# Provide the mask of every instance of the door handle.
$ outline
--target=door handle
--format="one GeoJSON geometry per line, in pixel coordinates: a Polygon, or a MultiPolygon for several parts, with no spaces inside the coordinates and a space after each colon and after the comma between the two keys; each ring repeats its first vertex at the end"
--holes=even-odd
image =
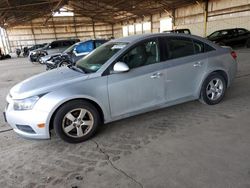
{"type": "Polygon", "coordinates": [[[163,74],[159,72],[154,74],[150,77],[153,79],[160,78],[162,75],[163,74]]]}
{"type": "Polygon", "coordinates": [[[196,67],[200,67],[204,64],[201,62],[197,62],[196,64],[195,62],[193,66],[196,67]]]}

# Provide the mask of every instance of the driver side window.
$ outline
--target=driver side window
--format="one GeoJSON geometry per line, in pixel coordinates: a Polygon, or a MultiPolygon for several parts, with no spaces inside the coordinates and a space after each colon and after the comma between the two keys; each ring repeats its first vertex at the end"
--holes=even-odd
{"type": "Polygon", "coordinates": [[[156,40],[151,40],[140,44],[136,46],[122,57],[120,60],[122,62],[126,63],[130,69],[152,64],[160,62],[159,45],[158,41],[156,40]]]}

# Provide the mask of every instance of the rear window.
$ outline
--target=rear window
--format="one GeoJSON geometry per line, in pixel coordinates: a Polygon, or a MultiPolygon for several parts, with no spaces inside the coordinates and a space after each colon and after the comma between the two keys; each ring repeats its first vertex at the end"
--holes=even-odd
{"type": "Polygon", "coordinates": [[[72,41],[63,41],[62,44],[64,46],[70,46],[74,44],[74,42],[72,41]]]}
{"type": "Polygon", "coordinates": [[[214,51],[215,49],[209,45],[207,44],[205,44],[205,50],[204,48],[205,52],[207,52],[214,51]]]}
{"type": "Polygon", "coordinates": [[[51,48],[57,48],[62,46],[62,42],[60,41],[56,41],[51,43],[51,48]]]}
{"type": "Polygon", "coordinates": [[[51,48],[53,48],[66,47],[71,46],[77,42],[76,40],[64,40],[62,41],[55,41],[51,43],[51,48]]]}
{"type": "Polygon", "coordinates": [[[196,54],[203,53],[215,50],[215,49],[207,44],[197,40],[193,40],[194,44],[194,49],[196,54]]]}
{"type": "Polygon", "coordinates": [[[248,32],[246,29],[238,29],[238,33],[241,35],[242,34],[244,34],[248,32]]]}
{"type": "Polygon", "coordinates": [[[97,48],[106,42],[107,41],[95,41],[95,47],[97,48]]]}
{"type": "Polygon", "coordinates": [[[167,59],[172,59],[179,58],[187,56],[192,55],[195,53],[192,40],[187,38],[176,38],[174,37],[170,38],[170,37],[166,39],[167,49],[167,59]]]}

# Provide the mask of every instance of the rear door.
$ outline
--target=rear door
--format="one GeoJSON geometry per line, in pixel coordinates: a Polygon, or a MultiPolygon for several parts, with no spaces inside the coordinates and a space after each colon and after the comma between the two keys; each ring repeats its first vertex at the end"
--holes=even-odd
{"type": "Polygon", "coordinates": [[[164,66],[166,77],[166,97],[168,102],[190,97],[194,97],[197,92],[198,87],[204,73],[206,69],[207,60],[207,56],[205,52],[205,48],[204,43],[198,41],[194,41],[189,38],[181,37],[167,37],[161,42],[164,42],[165,59],[164,66]]]}

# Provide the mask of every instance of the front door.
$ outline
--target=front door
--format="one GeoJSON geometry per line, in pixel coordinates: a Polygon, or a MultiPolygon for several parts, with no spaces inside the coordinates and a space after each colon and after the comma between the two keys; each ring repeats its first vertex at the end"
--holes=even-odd
{"type": "Polygon", "coordinates": [[[161,104],[165,102],[165,86],[164,82],[165,78],[164,72],[162,70],[162,65],[160,62],[160,54],[158,40],[153,38],[152,40],[138,44],[122,57],[119,61],[126,63],[130,69],[127,73],[112,74],[108,76],[108,87],[111,115],[113,118],[117,117],[131,113],[143,111],[161,104]]]}

